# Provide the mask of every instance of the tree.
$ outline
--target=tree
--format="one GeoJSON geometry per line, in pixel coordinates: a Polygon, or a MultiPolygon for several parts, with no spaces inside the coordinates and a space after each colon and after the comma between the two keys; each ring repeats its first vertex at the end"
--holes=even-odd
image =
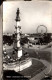
{"type": "Polygon", "coordinates": [[[23,37],[25,38],[21,38],[20,43],[21,41],[21,45],[24,45],[25,43],[29,43],[27,42],[29,41],[27,37],[23,37]]]}

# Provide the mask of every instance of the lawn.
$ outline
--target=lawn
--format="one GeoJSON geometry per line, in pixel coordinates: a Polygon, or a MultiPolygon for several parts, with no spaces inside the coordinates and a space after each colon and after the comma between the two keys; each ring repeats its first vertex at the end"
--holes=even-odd
{"type": "Polygon", "coordinates": [[[25,69],[21,71],[20,70],[20,74],[21,74],[27,77],[27,78],[31,78],[35,76],[36,74],[40,72],[46,68],[44,65],[44,64],[37,60],[33,59],[32,60],[32,66],[30,66],[30,67],[25,69]]]}

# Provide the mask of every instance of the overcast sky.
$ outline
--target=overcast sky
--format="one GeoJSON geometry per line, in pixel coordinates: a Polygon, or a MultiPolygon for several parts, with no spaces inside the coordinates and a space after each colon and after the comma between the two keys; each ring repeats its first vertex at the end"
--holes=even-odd
{"type": "Polygon", "coordinates": [[[16,25],[16,20],[15,22],[17,8],[21,9],[20,10],[20,15],[21,21],[20,22],[22,33],[36,33],[37,31],[36,30],[39,25],[45,25],[47,28],[47,32],[52,32],[51,18],[51,7],[50,2],[46,1],[47,2],[44,1],[40,2],[42,1],[37,2],[33,1],[25,1],[27,2],[23,1],[6,1],[8,2],[4,2],[3,5],[3,32],[13,33],[15,28],[14,25],[16,25]]]}

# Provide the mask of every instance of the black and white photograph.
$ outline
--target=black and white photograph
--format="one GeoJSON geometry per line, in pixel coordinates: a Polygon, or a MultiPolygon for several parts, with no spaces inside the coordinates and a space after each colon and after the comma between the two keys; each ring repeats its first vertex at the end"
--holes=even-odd
{"type": "Polygon", "coordinates": [[[52,55],[52,30],[51,17],[52,19],[51,14],[52,14],[51,11],[52,7],[51,9],[51,3],[48,1],[4,1],[3,4],[3,36],[2,34],[3,38],[3,42],[2,59],[2,67],[3,71],[2,71],[3,73],[2,80],[51,80],[52,76],[52,59],[51,61],[52,55]]]}

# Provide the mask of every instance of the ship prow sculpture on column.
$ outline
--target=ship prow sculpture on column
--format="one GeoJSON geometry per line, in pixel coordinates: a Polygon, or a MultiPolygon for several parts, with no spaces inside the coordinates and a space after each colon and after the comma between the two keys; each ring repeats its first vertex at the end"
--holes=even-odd
{"type": "MultiPolygon", "coordinates": [[[[20,30],[21,28],[20,23],[20,19],[19,12],[20,14],[19,9],[18,7],[16,14],[16,19],[15,20],[16,22],[15,31],[16,29],[15,33],[15,37],[14,41],[13,48],[14,49],[12,53],[16,54],[16,59],[12,59],[14,60],[11,62],[10,61],[11,59],[9,57],[9,61],[8,64],[4,58],[3,62],[3,70],[12,70],[17,71],[15,72],[21,71],[31,66],[32,64],[32,59],[28,56],[29,57],[25,57],[23,54],[22,47],[20,43],[20,37],[21,39],[20,30]]],[[[6,52],[6,48],[4,52],[5,54],[6,52]]]]}

